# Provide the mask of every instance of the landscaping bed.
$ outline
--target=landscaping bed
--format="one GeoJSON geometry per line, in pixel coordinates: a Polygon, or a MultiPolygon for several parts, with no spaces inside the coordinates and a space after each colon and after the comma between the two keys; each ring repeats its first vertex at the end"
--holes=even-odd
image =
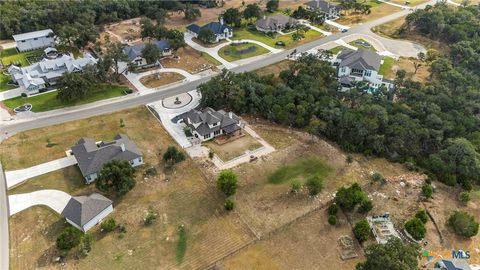
{"type": "Polygon", "coordinates": [[[161,86],[170,84],[176,82],[182,81],[182,80],[186,78],[182,75],[178,73],[172,72],[165,72],[161,73],[157,73],[149,75],[146,76],[141,78],[140,81],[143,85],[149,88],[156,88],[161,86]]]}
{"type": "Polygon", "coordinates": [[[222,47],[218,52],[221,57],[230,62],[234,61],[248,58],[264,54],[270,51],[259,45],[251,43],[235,43],[222,47]]]}

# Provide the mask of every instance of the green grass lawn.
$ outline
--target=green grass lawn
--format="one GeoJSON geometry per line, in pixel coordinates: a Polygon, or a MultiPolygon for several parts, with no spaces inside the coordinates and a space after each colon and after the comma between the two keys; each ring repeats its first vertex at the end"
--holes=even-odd
{"type": "Polygon", "coordinates": [[[37,50],[26,52],[18,53],[15,48],[11,48],[9,49],[3,50],[0,56],[1,61],[4,65],[8,65],[13,63],[20,62],[22,66],[26,66],[30,64],[27,59],[27,57],[32,56],[40,56],[43,54],[43,50],[37,50]]]}
{"type": "Polygon", "coordinates": [[[376,52],[376,49],[368,42],[363,39],[358,39],[348,43],[348,44],[358,48],[361,48],[366,49],[371,51],[376,52]],[[356,44],[357,42],[361,42],[366,45],[356,44]],[[369,44],[367,45],[365,44],[369,44]]]}
{"type": "Polygon", "coordinates": [[[379,74],[384,75],[389,71],[390,71],[392,67],[395,62],[395,59],[390,57],[384,57],[383,60],[384,61],[383,64],[381,64],[379,72],[379,74]]]}
{"type": "Polygon", "coordinates": [[[0,71],[0,92],[3,91],[11,89],[16,88],[16,86],[6,84],[10,81],[11,81],[11,77],[8,75],[7,75],[3,73],[7,71],[6,70],[4,71],[0,71]]]}
{"type": "Polygon", "coordinates": [[[124,91],[129,88],[124,86],[108,85],[102,85],[97,88],[96,92],[88,95],[82,99],[74,102],[63,103],[56,98],[57,92],[55,91],[43,94],[33,96],[25,98],[21,97],[17,97],[12,99],[5,100],[4,104],[10,108],[13,109],[26,103],[32,104],[32,112],[41,112],[51,110],[58,109],[70,106],[79,105],[88,103],[100,100],[105,99],[116,97],[124,95],[124,91]]]}
{"type": "Polygon", "coordinates": [[[341,51],[345,49],[348,49],[342,46],[338,46],[336,47],[335,47],[329,50],[333,55],[335,55],[341,51]]]}
{"type": "Polygon", "coordinates": [[[289,182],[295,179],[304,180],[312,176],[317,175],[321,178],[325,178],[332,170],[324,161],[319,158],[315,156],[311,156],[295,161],[295,162],[281,167],[271,174],[268,178],[269,183],[278,184],[289,182]]]}
{"type": "Polygon", "coordinates": [[[256,40],[272,47],[283,48],[275,45],[276,41],[283,41],[286,48],[290,48],[319,38],[323,36],[322,34],[316,31],[309,29],[305,34],[305,38],[299,41],[294,41],[292,38],[293,32],[285,35],[278,35],[274,38],[269,37],[263,33],[256,30],[244,29],[238,29],[234,31],[233,40],[246,39],[256,40]]]}
{"type": "Polygon", "coordinates": [[[230,62],[243,59],[249,58],[255,56],[261,55],[269,52],[269,50],[265,49],[265,48],[256,44],[250,43],[245,43],[247,44],[233,45],[229,45],[221,48],[218,53],[221,57],[230,62]],[[252,47],[257,48],[253,51],[247,53],[241,54],[237,54],[238,51],[246,49],[252,47]]]}

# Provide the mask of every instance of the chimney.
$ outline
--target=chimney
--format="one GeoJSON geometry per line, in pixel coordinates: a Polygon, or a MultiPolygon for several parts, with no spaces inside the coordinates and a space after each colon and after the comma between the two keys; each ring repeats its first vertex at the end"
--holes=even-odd
{"type": "Polygon", "coordinates": [[[224,20],[222,16],[221,16],[219,20],[221,25],[225,24],[224,23],[224,20]]]}
{"type": "Polygon", "coordinates": [[[122,152],[125,152],[125,144],[123,143],[122,142],[121,147],[122,152]]]}
{"type": "Polygon", "coordinates": [[[263,15],[263,20],[266,20],[266,15],[263,15]]]}
{"type": "Polygon", "coordinates": [[[233,113],[230,111],[228,114],[229,118],[232,119],[233,117],[233,113]]]}

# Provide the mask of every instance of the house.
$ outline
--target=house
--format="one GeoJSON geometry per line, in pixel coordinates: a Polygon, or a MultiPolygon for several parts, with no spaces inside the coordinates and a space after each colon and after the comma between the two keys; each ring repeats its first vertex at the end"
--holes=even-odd
{"type": "MultiPolygon", "coordinates": [[[[74,59],[71,55],[64,54],[61,57],[53,59],[45,58],[39,62],[26,67],[19,67],[12,64],[7,70],[12,77],[12,80],[25,90],[25,94],[29,95],[38,93],[49,85],[55,85],[57,79],[61,77],[66,72],[81,72],[87,65],[94,65],[98,62],[94,57],[88,54],[83,58],[74,59]]],[[[51,54],[54,51],[48,50],[51,54]]]]}
{"type": "Polygon", "coordinates": [[[466,260],[456,259],[443,259],[437,262],[436,262],[433,268],[428,268],[431,270],[473,270],[473,269],[468,263],[466,260]]]}
{"type": "Polygon", "coordinates": [[[233,136],[241,134],[241,130],[244,125],[240,118],[232,112],[228,113],[222,110],[216,111],[208,107],[201,111],[193,109],[183,115],[183,122],[191,131],[194,136],[202,141],[210,140],[221,135],[233,136]]]}
{"type": "Polygon", "coordinates": [[[319,13],[324,14],[326,19],[335,19],[339,17],[340,17],[340,15],[341,9],[339,5],[332,3],[328,1],[320,0],[314,0],[306,3],[307,9],[311,11],[319,13]]]}
{"type": "Polygon", "coordinates": [[[99,223],[107,216],[113,211],[112,201],[98,193],[94,193],[88,196],[82,196],[72,197],[68,202],[61,214],[66,220],[69,223],[80,230],[86,232],[94,226],[99,223]]]}
{"type": "Polygon", "coordinates": [[[42,48],[51,47],[55,45],[55,41],[54,32],[50,29],[43,30],[14,35],[12,36],[16,43],[16,47],[19,52],[29,51],[42,48]]]}
{"type": "Polygon", "coordinates": [[[393,87],[392,81],[383,80],[383,75],[379,75],[380,66],[383,62],[382,57],[375,52],[364,49],[353,50],[345,49],[338,55],[334,61],[334,63],[338,65],[338,76],[340,84],[344,87],[352,87],[356,81],[367,81],[370,87],[376,89],[383,85],[389,88],[393,87]]]}
{"type": "Polygon", "coordinates": [[[142,154],[137,147],[126,135],[118,134],[113,141],[107,142],[99,141],[101,142],[96,142],[92,139],[88,138],[82,138],[71,148],[71,152],[77,161],[78,165],[83,176],[88,184],[92,183],[96,179],[104,164],[112,160],[124,160],[129,161],[132,166],[135,167],[143,164],[143,158],[142,154]]]}
{"type": "Polygon", "coordinates": [[[211,22],[201,27],[196,24],[192,24],[188,26],[187,27],[187,32],[194,36],[197,39],[198,35],[202,29],[208,29],[212,30],[215,35],[216,39],[215,39],[214,43],[216,43],[222,40],[233,37],[233,29],[230,27],[224,24],[223,18],[220,18],[219,22],[211,22]]]}
{"type": "MultiPolygon", "coordinates": [[[[146,59],[142,57],[142,51],[145,47],[147,45],[143,44],[137,44],[139,45],[134,45],[125,47],[123,50],[124,54],[126,54],[130,61],[134,63],[139,67],[142,67],[147,65],[147,63],[146,59]]],[[[167,40],[158,40],[153,43],[160,51],[162,57],[171,55],[172,53],[170,46],[167,40]]]]}
{"type": "Polygon", "coordinates": [[[285,15],[281,14],[277,14],[277,15],[265,17],[267,16],[265,16],[261,19],[257,20],[256,24],[256,28],[258,31],[267,32],[277,32],[282,31],[286,28],[290,28],[295,26],[298,22],[295,19],[285,15]]]}
{"type": "Polygon", "coordinates": [[[390,218],[390,214],[388,212],[378,216],[370,216],[366,218],[371,228],[373,234],[378,244],[386,244],[390,238],[395,237],[401,239],[394,226],[390,218]]]}

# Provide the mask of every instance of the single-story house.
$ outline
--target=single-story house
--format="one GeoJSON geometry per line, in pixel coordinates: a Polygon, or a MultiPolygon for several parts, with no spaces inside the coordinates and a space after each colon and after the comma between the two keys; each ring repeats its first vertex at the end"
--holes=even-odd
{"type": "Polygon", "coordinates": [[[193,109],[183,115],[183,122],[191,131],[194,136],[202,141],[205,141],[223,135],[232,136],[241,134],[241,130],[244,125],[240,118],[232,112],[226,112],[223,110],[216,111],[208,107],[201,111],[193,109]]]}
{"type": "Polygon", "coordinates": [[[368,81],[370,86],[371,87],[376,89],[383,85],[389,88],[393,87],[390,81],[383,79],[383,75],[379,74],[380,67],[383,62],[382,57],[375,52],[361,48],[356,50],[345,49],[341,51],[334,61],[334,63],[338,65],[338,76],[340,84],[345,87],[351,87],[357,81],[368,81]]]}
{"type": "MultiPolygon", "coordinates": [[[[124,54],[126,54],[130,61],[134,63],[139,67],[145,66],[148,64],[147,63],[146,59],[142,57],[142,51],[145,47],[147,45],[143,44],[137,44],[139,45],[134,45],[125,47],[123,50],[124,54]]],[[[162,58],[164,56],[168,56],[172,54],[168,40],[158,40],[152,43],[160,50],[162,58]]]]}
{"type": "Polygon", "coordinates": [[[211,22],[201,27],[196,24],[192,24],[186,27],[187,31],[195,37],[197,38],[201,30],[206,28],[212,30],[215,35],[216,38],[214,42],[216,43],[222,40],[233,37],[233,29],[230,27],[224,24],[223,17],[222,19],[221,17],[219,22],[211,22]]]}
{"type": "Polygon", "coordinates": [[[101,223],[101,221],[113,211],[112,201],[102,195],[97,193],[94,193],[88,196],[80,196],[72,197],[62,212],[62,216],[66,219],[66,221],[83,232],[86,232],[90,229],[97,224],[101,223]]]}
{"type": "Polygon", "coordinates": [[[61,77],[66,72],[81,72],[87,65],[94,65],[98,62],[94,57],[88,54],[82,58],[75,59],[70,55],[65,54],[58,58],[52,59],[45,58],[39,62],[26,67],[19,67],[12,64],[7,70],[12,77],[12,80],[25,90],[26,95],[35,94],[48,86],[46,85],[55,85],[57,79],[61,77]]]}
{"type": "Polygon", "coordinates": [[[16,43],[16,47],[19,52],[24,52],[47,47],[51,47],[55,45],[55,39],[54,32],[50,29],[43,30],[25,33],[14,35],[12,36],[16,43]]]}
{"type": "Polygon", "coordinates": [[[326,19],[335,19],[339,17],[340,17],[341,7],[337,4],[329,2],[331,1],[319,0],[312,0],[314,1],[310,1],[305,4],[308,10],[309,10],[320,13],[325,15],[326,19]]]}
{"type": "Polygon", "coordinates": [[[258,19],[256,23],[256,28],[258,31],[267,32],[277,32],[282,31],[286,28],[294,27],[297,23],[298,23],[296,19],[290,17],[282,14],[277,14],[277,15],[265,17],[265,15],[262,19],[258,19]]]}
{"type": "Polygon", "coordinates": [[[107,142],[99,141],[101,142],[95,142],[95,140],[88,138],[82,138],[71,148],[71,152],[76,159],[81,172],[86,181],[87,185],[91,183],[96,179],[104,164],[112,160],[126,160],[134,167],[141,165],[144,163],[142,154],[134,143],[125,134],[118,134],[113,141],[107,142]]]}

